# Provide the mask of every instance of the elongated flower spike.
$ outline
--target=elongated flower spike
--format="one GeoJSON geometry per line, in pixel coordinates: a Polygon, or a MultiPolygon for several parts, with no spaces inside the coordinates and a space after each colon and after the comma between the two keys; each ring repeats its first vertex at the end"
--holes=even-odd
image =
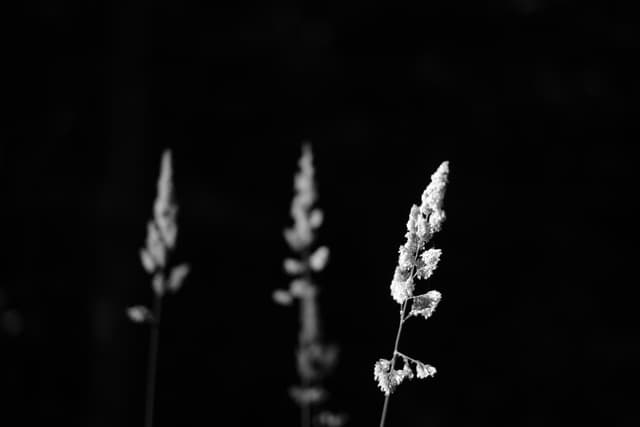
{"type": "MultiPolygon", "coordinates": [[[[140,255],[142,266],[152,277],[152,289],[157,296],[161,297],[167,292],[175,293],[180,289],[189,271],[189,264],[181,264],[173,267],[168,274],[165,273],[170,252],[174,249],[178,233],[177,220],[178,207],[175,201],[174,188],[172,179],[173,173],[171,151],[165,150],[162,156],[160,173],[157,185],[157,194],[153,207],[153,216],[147,225],[147,235],[145,248],[140,249],[140,255]]],[[[130,319],[135,322],[140,322],[140,317],[133,317],[129,315],[130,319]]]]}
{"type": "Polygon", "coordinates": [[[151,285],[154,296],[152,308],[140,305],[129,307],[126,311],[128,318],[135,323],[147,324],[151,327],[145,411],[145,427],[152,427],[153,423],[156,368],[161,314],[163,297],[168,293],[175,293],[181,288],[189,272],[189,265],[185,263],[168,268],[171,252],[175,247],[178,233],[177,220],[178,207],[175,200],[173,181],[173,173],[171,151],[165,150],[162,155],[160,172],[157,184],[157,194],[153,206],[153,215],[147,224],[147,233],[145,245],[140,251],[140,257],[142,265],[146,272],[151,275],[151,285]]]}
{"type": "Polygon", "coordinates": [[[399,352],[398,347],[403,324],[412,316],[421,316],[427,319],[432,316],[442,297],[439,291],[433,290],[414,297],[417,279],[426,280],[434,274],[442,254],[442,250],[427,247],[435,233],[439,232],[446,217],[443,207],[444,197],[449,174],[449,164],[445,160],[431,176],[431,180],[421,196],[421,205],[412,205],[407,223],[406,241],[399,249],[398,262],[394,272],[390,287],[391,296],[400,306],[400,320],[393,353],[390,360],[380,359],[374,366],[374,378],[385,397],[380,426],[384,426],[390,396],[404,380],[416,377],[420,379],[434,376],[437,370],[433,367],[399,352]],[[403,360],[402,368],[396,368],[396,360],[403,360]],[[415,374],[411,366],[415,366],[415,374]]]}
{"type": "Polygon", "coordinates": [[[295,255],[284,260],[283,267],[286,273],[292,278],[288,289],[279,289],[273,292],[273,300],[280,305],[291,305],[297,301],[300,309],[300,328],[296,352],[297,368],[300,384],[290,388],[290,396],[301,409],[301,424],[305,427],[316,425],[338,425],[343,416],[326,411],[319,411],[316,417],[312,417],[312,407],[321,404],[327,397],[328,393],[322,386],[322,381],[334,368],[337,358],[338,347],[324,343],[322,335],[318,299],[319,288],[313,279],[313,275],[324,270],[329,260],[330,252],[328,246],[315,246],[317,232],[324,220],[323,211],[315,206],[317,195],[313,155],[310,144],[306,143],[302,145],[302,153],[298,163],[299,169],[294,178],[294,195],[289,212],[294,223],[283,231],[284,238],[290,248],[295,255]]]}

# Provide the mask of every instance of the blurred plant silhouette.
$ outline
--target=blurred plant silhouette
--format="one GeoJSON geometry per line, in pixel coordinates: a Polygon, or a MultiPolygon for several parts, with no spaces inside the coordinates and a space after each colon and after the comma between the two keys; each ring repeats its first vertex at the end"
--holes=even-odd
{"type": "Polygon", "coordinates": [[[172,177],[172,159],[170,150],[165,150],[162,156],[161,169],[157,187],[157,196],[154,203],[153,218],[148,222],[147,231],[146,246],[140,250],[140,255],[142,266],[152,277],[153,303],[151,309],[140,305],[127,308],[127,314],[132,322],[148,324],[151,328],[151,332],[148,356],[148,367],[145,412],[145,427],[149,427],[153,425],[155,389],[162,301],[167,292],[174,293],[180,289],[189,271],[189,264],[182,264],[172,267],[167,275],[167,269],[170,251],[175,247],[178,230],[176,221],[178,209],[175,199],[172,177]]]}
{"type": "Polygon", "coordinates": [[[276,290],[273,294],[274,301],[279,304],[288,306],[298,299],[300,327],[296,352],[297,368],[300,384],[290,388],[290,396],[301,409],[301,426],[308,427],[312,425],[325,426],[342,426],[346,417],[318,407],[326,400],[328,394],[322,382],[331,372],[337,363],[338,347],[324,342],[318,300],[319,287],[312,276],[324,269],[329,259],[329,249],[325,246],[318,246],[314,249],[317,231],[323,222],[323,211],[314,206],[317,199],[317,194],[314,176],[313,154],[310,143],[304,143],[299,161],[299,172],[295,174],[294,183],[295,194],[292,202],[290,212],[294,221],[293,226],[284,230],[284,237],[295,256],[286,258],[283,264],[285,272],[292,277],[289,288],[276,290]],[[314,417],[313,409],[317,410],[314,417]]]}
{"type": "Polygon", "coordinates": [[[425,249],[434,234],[440,230],[445,219],[445,213],[442,207],[449,171],[448,162],[444,161],[431,177],[431,181],[423,193],[421,206],[412,205],[407,226],[406,243],[399,248],[399,259],[390,288],[392,297],[400,306],[398,328],[391,360],[381,359],[374,365],[374,377],[385,396],[380,422],[381,427],[385,424],[390,395],[404,379],[433,377],[437,371],[434,367],[404,354],[398,350],[401,333],[404,322],[413,316],[422,316],[426,319],[432,315],[441,299],[441,294],[434,290],[414,297],[415,279],[428,279],[437,267],[442,250],[431,248],[425,249]],[[397,370],[395,365],[397,360],[402,360],[404,366],[397,370]],[[415,365],[415,374],[410,365],[415,365]],[[406,310],[410,307],[409,314],[406,310]]]}

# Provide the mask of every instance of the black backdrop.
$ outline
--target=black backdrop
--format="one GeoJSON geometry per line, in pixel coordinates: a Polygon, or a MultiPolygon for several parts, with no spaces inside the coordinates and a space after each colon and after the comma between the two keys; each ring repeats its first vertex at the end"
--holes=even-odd
{"type": "Polygon", "coordinates": [[[434,243],[443,250],[443,260],[427,288],[439,289],[445,297],[433,319],[408,323],[401,348],[438,368],[436,379],[403,385],[391,400],[389,425],[470,426],[633,426],[638,425],[636,287],[636,131],[638,27],[635,13],[608,2],[508,0],[494,2],[427,2],[421,9],[399,1],[392,5],[270,2],[257,7],[158,1],[30,2],[6,13],[4,105],[10,109],[0,145],[1,274],[0,279],[0,425],[135,426],[142,425],[147,331],[126,321],[124,307],[150,301],[151,289],[137,255],[151,211],[161,150],[173,148],[179,212],[178,261],[189,261],[193,270],[181,292],[167,300],[160,347],[157,426],[296,425],[299,416],[285,391],[296,380],[293,359],[297,313],[271,304],[271,291],[288,283],[280,264],[288,252],[280,231],[290,223],[288,212],[300,143],[310,139],[315,150],[320,202],[327,218],[319,239],[332,249],[332,258],[321,278],[327,334],[341,346],[340,366],[330,384],[333,407],[350,414],[350,425],[377,425],[383,399],[372,378],[373,363],[392,350],[397,312],[388,290],[409,210],[442,160],[451,161],[451,179],[445,203],[448,219],[434,243]]]}

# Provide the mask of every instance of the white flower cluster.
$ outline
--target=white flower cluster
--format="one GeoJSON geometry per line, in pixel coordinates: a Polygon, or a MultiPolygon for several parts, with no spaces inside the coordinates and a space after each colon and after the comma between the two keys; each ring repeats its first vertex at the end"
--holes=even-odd
{"type": "Polygon", "coordinates": [[[439,231],[445,218],[445,214],[442,207],[449,171],[448,162],[444,161],[432,175],[430,183],[422,194],[422,202],[420,206],[414,205],[412,206],[407,224],[406,243],[399,250],[399,258],[390,287],[393,299],[401,305],[412,297],[415,288],[414,277],[426,279],[432,275],[437,266],[441,254],[440,250],[431,248],[427,250],[423,250],[435,233],[439,231]]]}
{"type": "Polygon", "coordinates": [[[436,369],[432,366],[421,362],[404,355],[397,353],[398,356],[402,357],[404,363],[402,369],[394,369],[391,365],[391,361],[384,359],[380,359],[374,366],[374,377],[377,382],[380,389],[385,395],[389,395],[394,392],[397,387],[406,379],[412,379],[417,376],[420,379],[435,375],[436,369]],[[415,374],[411,367],[412,362],[415,366],[415,374]]]}
{"type": "MultiPolygon", "coordinates": [[[[294,188],[295,192],[290,211],[293,221],[293,226],[284,230],[284,237],[290,247],[298,256],[297,258],[285,258],[283,265],[285,272],[292,276],[306,276],[313,272],[319,272],[323,270],[328,262],[330,253],[327,246],[319,246],[314,251],[310,250],[315,240],[316,231],[322,224],[324,217],[322,210],[313,206],[317,199],[317,193],[314,180],[315,170],[313,164],[313,155],[309,143],[303,145],[301,158],[298,163],[299,169],[294,178],[294,188]]],[[[315,288],[308,279],[294,278],[291,283],[288,290],[279,289],[272,294],[276,303],[283,305],[290,305],[294,298],[302,298],[315,292],[315,288]]]]}
{"type": "MultiPolygon", "coordinates": [[[[175,247],[178,230],[176,222],[178,207],[174,199],[174,189],[172,179],[172,159],[170,150],[165,150],[162,156],[160,173],[157,185],[157,194],[153,208],[153,217],[147,224],[146,246],[140,250],[140,256],[143,267],[152,277],[152,287],[154,292],[158,297],[162,297],[166,291],[177,292],[180,288],[189,272],[189,265],[181,264],[172,268],[167,276],[165,272],[168,262],[168,254],[175,247]]],[[[137,323],[147,322],[151,320],[150,312],[145,307],[138,306],[129,308],[127,312],[130,319],[137,323]]]]}
{"type": "Polygon", "coordinates": [[[310,145],[307,142],[302,149],[302,155],[298,163],[300,169],[294,178],[294,185],[295,193],[290,210],[290,213],[294,221],[293,227],[284,230],[284,237],[292,249],[297,252],[305,250],[313,243],[315,235],[314,230],[321,226],[323,219],[323,214],[321,210],[313,207],[313,205],[317,199],[317,195],[314,178],[315,170],[313,164],[313,156],[310,145]]]}
{"type": "Polygon", "coordinates": [[[433,290],[418,296],[412,299],[412,303],[410,315],[422,316],[426,319],[432,315],[441,299],[441,293],[435,290],[433,290]]]}

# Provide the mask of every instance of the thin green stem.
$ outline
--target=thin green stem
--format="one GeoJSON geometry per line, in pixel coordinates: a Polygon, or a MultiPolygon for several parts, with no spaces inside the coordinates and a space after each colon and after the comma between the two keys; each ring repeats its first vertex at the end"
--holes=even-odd
{"type": "Polygon", "coordinates": [[[148,358],[148,368],[146,390],[145,417],[145,427],[153,427],[154,405],[156,381],[157,362],[159,342],[160,322],[162,307],[162,297],[154,293],[153,312],[154,321],[150,324],[151,330],[148,358]]]}

